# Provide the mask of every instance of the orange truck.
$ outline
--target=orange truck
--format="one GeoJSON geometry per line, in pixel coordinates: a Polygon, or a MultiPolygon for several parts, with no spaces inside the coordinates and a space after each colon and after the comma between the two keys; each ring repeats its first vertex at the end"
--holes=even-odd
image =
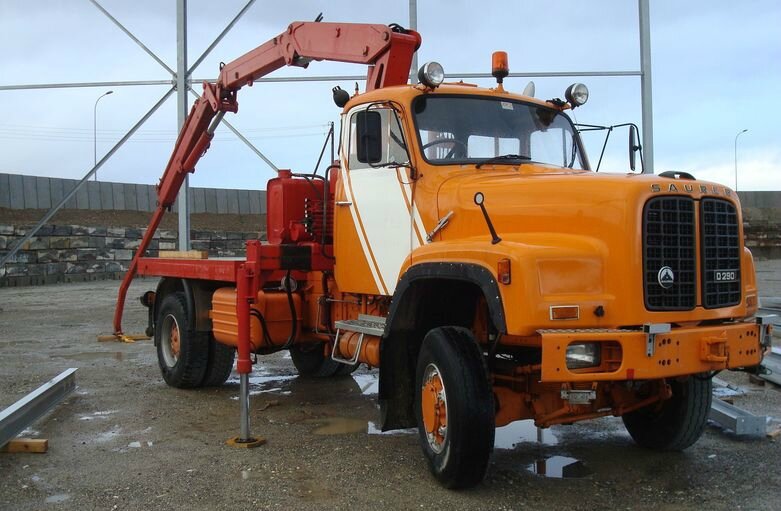
{"type": "Polygon", "coordinates": [[[585,103],[588,89],[575,83],[562,99],[543,100],[506,91],[501,82],[508,72],[506,53],[493,54],[494,89],[446,82],[443,68],[434,61],[421,66],[417,83],[407,83],[413,55],[421,43],[421,35],[396,25],[296,22],[278,36],[222,68],[217,83],[204,83],[204,94],[192,108],[158,187],[159,204],[120,290],[113,327],[122,337],[122,313],[128,286],[135,275],[161,277],[156,290],[141,297],[149,312],[148,335],[153,335],[163,379],[173,387],[192,388],[224,384],[234,366],[240,377],[241,433],[233,443],[250,445],[248,384],[253,356],[288,350],[301,377],[331,377],[350,374],[360,363],[378,369],[382,430],[417,427],[422,450],[435,477],[446,487],[467,487],[482,481],[493,448],[495,427],[530,418],[541,428],[609,415],[620,416],[637,444],[655,450],[682,450],[695,443],[704,430],[711,402],[712,375],[721,370],[757,367],[770,341],[770,324],[756,316],[758,301],[753,258],[744,245],[740,203],[731,189],[681,173],[597,173],[591,170],[580,135],[565,111],[585,103]],[[329,59],[368,65],[366,92],[351,95],[336,86],[333,99],[342,112],[337,157],[323,174],[282,171],[267,184],[267,242],[247,241],[245,259],[192,259],[181,253],[148,257],[144,254],[165,210],[172,205],[184,179],[205,152],[224,113],[238,111],[237,90],[276,69],[329,59]]]}

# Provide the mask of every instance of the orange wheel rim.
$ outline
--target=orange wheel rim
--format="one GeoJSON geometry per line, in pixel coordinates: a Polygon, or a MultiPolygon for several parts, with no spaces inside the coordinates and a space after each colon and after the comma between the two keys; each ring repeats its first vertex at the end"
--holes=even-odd
{"type": "Polygon", "coordinates": [[[180,334],[178,324],[174,321],[171,327],[171,332],[170,341],[172,354],[176,357],[178,357],[180,349],[180,334]]]}
{"type": "Polygon", "coordinates": [[[181,349],[181,330],[176,319],[172,314],[168,314],[163,320],[160,326],[161,335],[160,344],[163,361],[167,367],[172,368],[177,364],[181,349]]]}
{"type": "Polygon", "coordinates": [[[426,368],[421,389],[421,403],[423,423],[429,445],[435,453],[439,453],[443,450],[447,436],[447,399],[443,381],[438,367],[430,363],[426,368]]]}

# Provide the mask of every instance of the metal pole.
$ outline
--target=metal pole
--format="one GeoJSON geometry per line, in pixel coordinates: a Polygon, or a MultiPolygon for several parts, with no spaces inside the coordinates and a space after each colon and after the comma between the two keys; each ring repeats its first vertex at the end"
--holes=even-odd
{"type": "Polygon", "coordinates": [[[0,269],[19,251],[25,242],[32,238],[43,225],[51,219],[58,210],[62,208],[103,164],[128,140],[149,117],[154,114],[165,101],[174,91],[173,87],[128,131],[106,155],[102,157],[92,169],[54,206],[47,212],[41,220],[20,239],[0,261],[0,269]]]}
{"type": "MultiPolygon", "coordinates": [[[[93,165],[97,165],[97,139],[96,134],[97,128],[96,115],[98,102],[105,96],[113,93],[113,90],[109,90],[97,98],[94,105],[93,116],[93,126],[94,142],[93,147],[94,157],[94,161],[93,165]]],[[[95,181],[97,181],[97,173],[96,171],[95,176],[95,181]]]]}
{"type": "Polygon", "coordinates": [[[241,407],[240,442],[247,442],[252,441],[250,434],[249,402],[249,386],[248,388],[249,377],[249,373],[240,373],[240,394],[239,398],[241,403],[241,407]]]}
{"type": "MultiPolygon", "coordinates": [[[[417,0],[409,0],[409,28],[416,31],[418,30],[417,15],[417,0]]],[[[413,53],[412,66],[410,73],[410,83],[416,83],[416,79],[418,68],[418,59],[417,52],[413,53]]]]}
{"type": "Polygon", "coordinates": [[[642,118],[642,138],[644,165],[643,173],[654,173],[653,126],[652,93],[651,51],[650,30],[649,0],[638,0],[639,22],[640,50],[641,92],[642,118]]]}
{"type": "MultiPolygon", "coordinates": [[[[99,87],[111,87],[145,85],[171,85],[176,83],[176,80],[170,80],[113,81],[73,83],[55,83],[8,85],[0,85],[0,91],[11,90],[26,90],[64,88],[99,87]]],[[[522,72],[510,72],[508,78],[561,77],[617,77],[642,76],[641,71],[592,71],[522,72]]],[[[322,75],[320,76],[268,77],[257,79],[254,83],[314,82],[365,81],[367,75],[322,75]]],[[[463,78],[467,79],[482,78],[492,78],[491,73],[446,73],[446,78],[450,79],[463,78]]],[[[190,79],[190,82],[198,83],[207,82],[214,83],[216,79],[190,79]]]]}
{"type": "Polygon", "coordinates": [[[68,88],[110,87],[148,85],[173,85],[171,78],[167,80],[153,80],[131,81],[118,81],[96,82],[62,83],[28,84],[16,85],[0,85],[0,91],[13,90],[26,90],[45,89],[68,88]]]}
{"type": "MultiPolygon", "coordinates": [[[[177,0],[177,70],[176,77],[177,99],[178,127],[181,131],[188,114],[187,79],[187,0],[177,0]]],[[[178,243],[180,252],[190,250],[189,184],[189,175],[186,175],[178,196],[178,224],[179,236],[178,243]]]]}
{"type": "Polygon", "coordinates": [[[748,129],[744,129],[737,133],[734,140],[734,164],[735,190],[737,193],[738,189],[738,172],[737,149],[737,142],[740,135],[748,131],[748,129]]]}

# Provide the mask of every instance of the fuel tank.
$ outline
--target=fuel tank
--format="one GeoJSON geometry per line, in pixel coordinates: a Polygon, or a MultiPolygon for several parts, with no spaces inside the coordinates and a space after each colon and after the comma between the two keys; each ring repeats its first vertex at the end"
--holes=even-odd
{"type": "MultiPolygon", "coordinates": [[[[253,352],[263,348],[268,348],[284,345],[290,335],[293,316],[291,312],[287,294],[283,292],[267,292],[260,290],[251,308],[250,329],[250,341],[253,352]],[[267,330],[268,336],[264,336],[264,329],[267,330]]],[[[216,290],[212,296],[212,307],[209,313],[212,320],[214,338],[220,343],[231,346],[238,346],[238,323],[236,309],[236,289],[232,287],[224,287],[216,290]]],[[[301,302],[301,297],[294,293],[292,297],[296,313],[298,335],[302,323],[301,302]]]]}

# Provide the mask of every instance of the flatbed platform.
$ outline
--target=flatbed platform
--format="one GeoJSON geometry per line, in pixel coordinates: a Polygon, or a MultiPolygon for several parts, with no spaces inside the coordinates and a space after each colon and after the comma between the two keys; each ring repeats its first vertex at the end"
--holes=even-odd
{"type": "Polygon", "coordinates": [[[240,265],[245,262],[245,258],[213,258],[205,259],[161,258],[143,257],[138,260],[137,274],[141,276],[173,277],[191,279],[230,282],[236,282],[236,276],[240,265]]]}

